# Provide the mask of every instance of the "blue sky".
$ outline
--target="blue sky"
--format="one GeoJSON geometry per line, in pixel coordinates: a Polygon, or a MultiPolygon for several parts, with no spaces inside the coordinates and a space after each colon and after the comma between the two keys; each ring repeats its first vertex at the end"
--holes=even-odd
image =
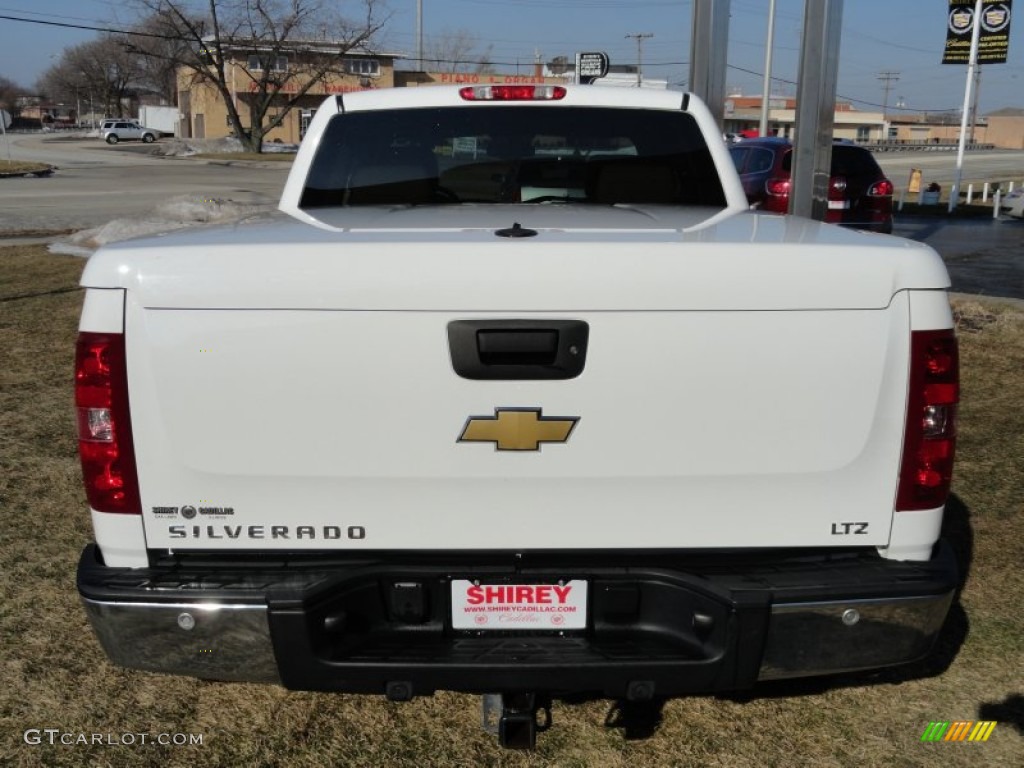
{"type": "MultiPolygon", "coordinates": [[[[491,45],[491,57],[501,72],[527,71],[537,53],[546,60],[584,50],[604,50],[614,63],[636,63],[636,43],[626,34],[653,33],[643,46],[644,73],[683,86],[688,74],[692,0],[423,0],[425,36],[439,35],[448,30],[465,30],[477,39],[481,50],[491,45]]],[[[879,72],[898,72],[887,101],[891,110],[901,103],[913,111],[958,110],[963,102],[965,66],[940,65],[945,32],[947,0],[845,0],[843,12],[843,36],[840,51],[839,95],[861,109],[879,111],[885,95],[879,72]]],[[[0,74],[30,87],[65,47],[95,38],[95,32],[0,19],[0,74]]],[[[728,83],[753,96],[761,92],[761,76],[763,64],[769,0],[731,0],[728,83]]],[[[137,18],[126,0],[0,0],[0,15],[51,22],[123,28],[137,18]]],[[[981,112],[1008,106],[1024,107],[1024,0],[1018,0],[1012,28],[1008,63],[983,67],[980,95],[981,112]]],[[[804,0],[777,0],[773,75],[792,82],[796,77],[804,0]]],[[[381,42],[389,49],[415,55],[416,0],[387,0],[391,16],[381,42]]],[[[359,11],[359,0],[331,0],[330,5],[359,11]]],[[[791,94],[795,86],[777,81],[772,91],[791,94]]]]}

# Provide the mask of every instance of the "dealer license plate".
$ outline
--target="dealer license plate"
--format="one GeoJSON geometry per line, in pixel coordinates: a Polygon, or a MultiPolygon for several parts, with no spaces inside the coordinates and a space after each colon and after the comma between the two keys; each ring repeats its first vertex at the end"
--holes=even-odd
{"type": "Polygon", "coordinates": [[[588,583],[584,580],[575,580],[559,583],[531,584],[485,584],[467,580],[453,580],[451,584],[452,606],[452,625],[454,629],[489,630],[525,630],[529,631],[583,629],[587,627],[587,593],[588,583]]]}

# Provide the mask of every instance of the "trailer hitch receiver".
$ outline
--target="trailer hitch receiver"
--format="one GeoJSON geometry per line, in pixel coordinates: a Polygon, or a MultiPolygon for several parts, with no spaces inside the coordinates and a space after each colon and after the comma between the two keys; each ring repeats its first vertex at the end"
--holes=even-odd
{"type": "Polygon", "coordinates": [[[501,747],[524,750],[535,749],[537,734],[550,728],[552,722],[551,709],[551,699],[549,695],[533,693],[515,693],[513,694],[489,694],[484,696],[482,702],[483,724],[486,730],[496,733],[501,747]]]}

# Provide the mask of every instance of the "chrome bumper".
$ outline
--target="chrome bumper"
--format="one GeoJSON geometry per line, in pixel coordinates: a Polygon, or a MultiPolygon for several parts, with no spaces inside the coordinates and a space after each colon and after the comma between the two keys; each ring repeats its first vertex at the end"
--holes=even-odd
{"type": "Polygon", "coordinates": [[[103,649],[114,664],[130,668],[219,680],[279,683],[280,679],[271,640],[266,606],[242,604],[107,602],[82,598],[85,610],[103,649]]]}
{"type": "MultiPolygon", "coordinates": [[[[114,663],[124,667],[217,680],[280,683],[265,606],[194,603],[171,604],[119,603],[83,599],[84,608],[106,654],[114,663]]],[[[948,611],[953,592],[935,597],[775,605],[771,611],[768,633],[758,679],[767,680],[822,675],[895,665],[919,659],[928,653],[948,611]]]]}
{"type": "Polygon", "coordinates": [[[954,592],[939,596],[832,602],[777,604],[772,607],[767,640],[758,679],[767,680],[830,674],[895,665],[916,660],[928,653],[947,615],[954,592]]]}
{"type": "Polygon", "coordinates": [[[958,579],[950,548],[943,546],[930,562],[891,562],[869,557],[831,558],[810,566],[804,558],[701,572],[688,561],[630,568],[604,565],[607,555],[597,555],[573,572],[591,581],[588,630],[546,635],[452,631],[448,599],[452,574],[480,572],[481,567],[450,563],[412,566],[390,562],[312,568],[298,564],[265,569],[186,566],[133,569],[104,567],[93,546],[83,553],[77,579],[85,610],[105,653],[116,664],[129,668],[218,680],[279,683],[291,689],[370,693],[404,690],[410,697],[444,689],[471,693],[497,691],[599,692],[620,699],[639,687],[666,697],[748,689],[756,682],[878,668],[916,661],[928,654],[945,620],[958,579]]]}

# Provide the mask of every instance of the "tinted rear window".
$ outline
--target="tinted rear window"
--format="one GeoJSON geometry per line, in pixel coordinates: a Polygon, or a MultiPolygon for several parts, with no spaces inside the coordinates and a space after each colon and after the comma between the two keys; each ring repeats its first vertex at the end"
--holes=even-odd
{"type": "Polygon", "coordinates": [[[882,175],[881,170],[871,153],[865,149],[842,145],[835,145],[832,149],[832,159],[831,163],[833,175],[852,177],[860,176],[877,177],[882,175]]]}
{"type": "MultiPolygon", "coordinates": [[[[869,151],[862,148],[839,144],[833,144],[831,152],[831,175],[853,178],[861,176],[873,178],[881,177],[883,174],[875,159],[869,151]]],[[[788,151],[784,158],[782,166],[784,171],[791,172],[792,152],[788,151]]]]}
{"type": "Polygon", "coordinates": [[[724,194],[707,145],[693,118],[682,112],[575,107],[499,106],[473,106],[348,113],[332,118],[312,165],[300,205],[305,208],[325,206],[442,204],[465,202],[506,203],[564,201],[601,204],[648,204],[725,206],[724,194]]]}

